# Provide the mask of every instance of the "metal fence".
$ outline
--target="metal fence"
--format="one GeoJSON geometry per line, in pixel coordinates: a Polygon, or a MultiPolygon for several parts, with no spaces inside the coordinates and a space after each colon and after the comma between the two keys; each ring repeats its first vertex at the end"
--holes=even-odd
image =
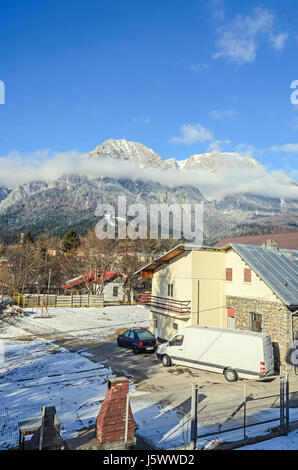
{"type": "Polygon", "coordinates": [[[41,403],[32,405],[25,405],[21,408],[0,410],[0,450],[54,450],[75,449],[89,441],[95,436],[95,420],[90,429],[83,429],[82,432],[73,432],[74,420],[63,422],[63,418],[56,414],[56,409],[52,406],[46,406],[41,403]],[[52,412],[53,418],[53,426],[49,427],[46,422],[49,417],[47,417],[46,411],[52,412]]]}
{"type": "Polygon", "coordinates": [[[191,407],[189,419],[190,421],[190,449],[198,449],[200,441],[206,444],[206,439],[214,438],[215,439],[234,441],[246,440],[250,436],[261,435],[273,431],[281,434],[288,434],[290,423],[298,419],[298,412],[295,417],[293,411],[297,406],[298,396],[298,391],[290,392],[289,379],[289,375],[284,376],[280,376],[280,388],[278,392],[269,393],[268,395],[258,395],[255,391],[251,393],[250,387],[252,387],[249,382],[244,382],[242,387],[238,388],[238,394],[234,392],[230,399],[216,401],[212,400],[212,407],[207,405],[201,398],[200,393],[200,387],[192,385],[191,407]]]}
{"type": "MultiPolygon", "coordinates": [[[[158,419],[143,423],[147,433],[149,427],[151,436],[158,434],[158,442],[165,439],[170,439],[169,446],[171,442],[171,435],[180,429],[184,448],[199,449],[205,448],[208,443],[219,440],[223,443],[248,442],[250,437],[263,436],[273,431],[278,435],[287,434],[292,423],[298,421],[298,391],[290,390],[289,378],[281,375],[279,384],[275,381],[260,388],[253,382],[241,382],[229,385],[225,384],[216,384],[208,386],[192,386],[192,396],[185,400],[187,396],[183,395],[183,401],[177,406],[172,404],[178,413],[178,421],[167,415],[171,407],[163,405],[166,409],[164,418],[162,413],[158,413],[158,419]],[[230,387],[230,396],[226,393],[230,387]]],[[[88,446],[95,437],[95,421],[102,403],[101,399],[93,403],[95,407],[84,416],[84,423],[78,411],[91,403],[78,404],[77,410],[73,412],[73,402],[64,401],[62,403],[51,400],[51,404],[57,404],[57,415],[54,421],[55,429],[52,436],[46,435],[43,442],[46,448],[46,442],[51,441],[50,449],[76,449],[88,446]]],[[[32,437],[42,425],[43,413],[43,405],[50,405],[46,403],[28,404],[20,404],[20,408],[0,409],[0,449],[21,449],[28,450],[32,448],[32,437]]],[[[34,441],[36,450],[41,438],[40,433],[34,441]]],[[[144,398],[139,396],[134,396],[132,401],[137,405],[137,401],[144,398]]],[[[159,411],[162,407],[159,395],[157,401],[159,411]]],[[[127,433],[127,426],[125,433],[124,440],[127,433]]]]}

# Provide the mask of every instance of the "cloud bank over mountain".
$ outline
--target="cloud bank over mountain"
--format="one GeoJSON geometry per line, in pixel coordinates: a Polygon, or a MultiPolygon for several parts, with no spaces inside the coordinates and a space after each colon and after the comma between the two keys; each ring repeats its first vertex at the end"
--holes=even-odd
{"type": "Polygon", "coordinates": [[[265,167],[254,159],[239,153],[225,153],[214,150],[208,153],[193,155],[182,161],[178,161],[173,158],[164,160],[152,150],[137,142],[128,142],[123,139],[117,140],[109,139],[90,153],[83,155],[73,151],[61,153],[47,150],[37,152],[24,156],[16,152],[0,158],[0,163],[2,170],[0,176],[0,186],[11,188],[34,181],[55,181],[61,176],[74,174],[94,178],[105,177],[159,182],[161,184],[171,187],[189,185],[197,187],[206,198],[213,199],[225,196],[232,193],[248,193],[268,197],[274,197],[282,199],[298,199],[298,184],[283,170],[268,171],[265,167]]]}

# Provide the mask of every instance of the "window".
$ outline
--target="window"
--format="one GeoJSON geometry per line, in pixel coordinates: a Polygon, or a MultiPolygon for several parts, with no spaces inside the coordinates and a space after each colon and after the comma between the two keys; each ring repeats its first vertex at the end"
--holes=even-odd
{"type": "Polygon", "coordinates": [[[233,279],[233,269],[231,268],[226,268],[226,280],[228,281],[232,281],[233,279]]]}
{"type": "Polygon", "coordinates": [[[171,340],[170,345],[173,346],[182,346],[184,337],[182,336],[184,335],[178,335],[176,336],[171,340]]]}
{"type": "Polygon", "coordinates": [[[168,295],[169,297],[173,297],[173,284],[168,284],[168,295]]]}
{"type": "Polygon", "coordinates": [[[113,286],[113,296],[116,297],[118,296],[118,286],[113,286]]]}
{"type": "Polygon", "coordinates": [[[125,337],[128,337],[130,332],[131,331],[126,331],[124,334],[125,337]]]}
{"type": "Polygon", "coordinates": [[[173,329],[178,330],[178,324],[174,322],[173,321],[173,326],[172,324],[173,329]]]}
{"type": "Polygon", "coordinates": [[[260,332],[262,332],[262,315],[251,312],[250,314],[251,316],[251,331],[260,332]]]}
{"type": "Polygon", "coordinates": [[[134,331],[130,331],[129,336],[129,338],[134,338],[135,335],[134,331]]]}
{"type": "Polygon", "coordinates": [[[146,330],[147,331],[138,332],[137,335],[140,340],[146,339],[150,339],[154,338],[154,336],[150,331],[146,330]]]}
{"type": "Polygon", "coordinates": [[[247,268],[245,268],[244,271],[244,282],[251,282],[251,269],[247,268]]]}

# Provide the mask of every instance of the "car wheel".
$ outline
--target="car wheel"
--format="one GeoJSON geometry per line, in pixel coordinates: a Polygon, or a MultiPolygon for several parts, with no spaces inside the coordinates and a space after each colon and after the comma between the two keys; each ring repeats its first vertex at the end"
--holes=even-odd
{"type": "Polygon", "coordinates": [[[236,371],[230,368],[226,368],[224,372],[225,379],[230,382],[234,382],[238,380],[238,376],[236,371]]]}
{"type": "Polygon", "coordinates": [[[120,348],[121,346],[121,342],[120,344],[119,340],[117,340],[117,343],[120,348]]]}
{"type": "Polygon", "coordinates": [[[134,354],[138,354],[139,352],[139,351],[136,346],[133,346],[133,352],[134,354]]]}
{"type": "Polygon", "coordinates": [[[163,354],[161,361],[162,359],[162,363],[164,367],[168,367],[171,366],[171,361],[170,357],[166,354],[164,356],[163,354]]]}

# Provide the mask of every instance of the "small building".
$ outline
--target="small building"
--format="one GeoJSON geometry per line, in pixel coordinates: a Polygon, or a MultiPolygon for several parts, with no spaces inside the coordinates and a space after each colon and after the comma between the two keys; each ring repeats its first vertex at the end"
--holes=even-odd
{"type": "Polygon", "coordinates": [[[179,245],[139,270],[143,277],[152,279],[152,293],[139,297],[139,302],[150,306],[150,328],[159,338],[168,340],[179,330],[186,326],[199,325],[241,329],[269,333],[275,349],[276,365],[280,364],[283,370],[293,368],[290,360],[292,343],[298,333],[298,250],[279,249],[275,246],[266,246],[229,244],[223,247],[199,247],[188,245],[179,245]]]}
{"type": "Polygon", "coordinates": [[[66,293],[70,293],[83,294],[88,293],[87,284],[92,291],[92,294],[103,294],[105,301],[109,302],[113,301],[117,302],[121,302],[125,301],[126,295],[124,285],[127,277],[125,274],[118,271],[106,271],[101,280],[101,274],[99,270],[93,272],[89,272],[75,278],[67,281],[62,287],[66,293]]]}

